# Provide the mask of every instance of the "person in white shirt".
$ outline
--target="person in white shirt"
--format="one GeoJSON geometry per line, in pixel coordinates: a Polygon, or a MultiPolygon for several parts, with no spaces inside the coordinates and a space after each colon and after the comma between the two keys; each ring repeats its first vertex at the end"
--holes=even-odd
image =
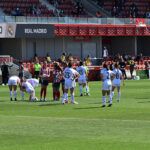
{"type": "Polygon", "coordinates": [[[83,96],[83,89],[85,88],[87,80],[87,76],[86,75],[87,73],[85,67],[83,66],[83,62],[81,61],[80,60],[79,67],[76,69],[77,71],[80,75],[78,79],[79,86],[80,92],[80,96],[83,96]]]}
{"type": "MultiPolygon", "coordinates": [[[[34,78],[30,78],[30,79],[23,78],[24,83],[25,82],[29,82],[35,90],[35,87],[38,87],[39,83],[39,80],[34,78]]],[[[25,91],[21,90],[21,95],[23,101],[24,99],[24,92],[25,91]]]]}
{"type": "Polygon", "coordinates": [[[10,100],[12,101],[13,100],[12,95],[13,95],[12,90],[14,93],[14,100],[17,101],[17,85],[20,84],[20,78],[17,76],[11,76],[8,81],[8,83],[10,94],[10,100]]]}
{"type": "Polygon", "coordinates": [[[100,72],[100,77],[102,81],[102,107],[105,107],[106,105],[106,97],[108,94],[109,98],[109,106],[108,104],[109,108],[112,104],[112,100],[111,93],[112,84],[111,79],[113,75],[112,71],[110,70],[109,69],[107,65],[108,64],[103,64],[103,68],[100,72]]]}
{"type": "Polygon", "coordinates": [[[77,102],[75,102],[74,97],[74,91],[76,84],[75,80],[79,77],[79,73],[74,69],[72,67],[72,62],[69,62],[68,67],[66,67],[63,73],[64,74],[65,84],[65,90],[64,95],[62,100],[62,104],[68,103],[68,91],[70,88],[71,98],[71,103],[73,104],[77,104],[77,102]]]}
{"type": "Polygon", "coordinates": [[[108,51],[106,47],[104,47],[103,52],[103,57],[105,60],[108,56],[108,51]]]}
{"type": "Polygon", "coordinates": [[[38,87],[39,83],[39,80],[35,78],[32,78],[25,80],[31,84],[33,88],[38,87]]]}
{"type": "Polygon", "coordinates": [[[121,70],[119,69],[119,65],[116,63],[114,67],[115,67],[113,71],[113,75],[112,88],[112,93],[111,94],[113,99],[114,93],[115,88],[117,88],[118,94],[117,100],[119,103],[121,94],[120,90],[121,82],[121,81],[123,78],[123,76],[121,70]]]}
{"type": "Polygon", "coordinates": [[[31,84],[29,82],[25,81],[22,83],[22,89],[21,87],[22,91],[25,91],[30,95],[29,100],[30,101],[37,101],[38,100],[35,95],[35,90],[31,84]]]}

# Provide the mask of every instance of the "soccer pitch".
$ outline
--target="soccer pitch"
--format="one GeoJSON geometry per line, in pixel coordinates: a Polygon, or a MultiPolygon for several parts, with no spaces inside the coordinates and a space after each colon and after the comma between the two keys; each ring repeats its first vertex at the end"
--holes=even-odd
{"type": "MultiPolygon", "coordinates": [[[[131,80],[133,81],[125,81],[125,86],[122,87],[121,98],[120,104],[116,102],[116,98],[114,97],[112,107],[101,108],[101,82],[90,82],[90,88],[91,96],[86,96],[80,97],[78,87],[76,88],[75,99],[80,104],[76,105],[70,104],[62,105],[58,102],[54,102],[50,101],[46,102],[31,102],[19,100],[19,96],[17,102],[14,101],[10,102],[9,97],[8,87],[0,86],[0,150],[149,150],[150,148],[150,80],[143,80],[137,81],[131,80]]],[[[52,101],[52,92],[51,85],[49,85],[48,94],[48,99],[52,101]]],[[[36,88],[36,93],[39,95],[40,88],[36,88]]]]}

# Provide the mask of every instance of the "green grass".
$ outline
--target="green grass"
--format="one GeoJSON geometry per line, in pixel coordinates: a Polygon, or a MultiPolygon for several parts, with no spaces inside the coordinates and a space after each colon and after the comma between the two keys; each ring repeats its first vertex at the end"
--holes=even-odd
{"type": "MultiPolygon", "coordinates": [[[[0,86],[0,150],[149,150],[150,148],[150,80],[142,80],[138,81],[126,81],[125,85],[122,89],[121,102],[117,103],[115,97],[114,99],[112,107],[101,108],[101,82],[94,82],[90,83],[91,97],[79,97],[78,87],[76,90],[76,96],[75,98],[79,105],[71,105],[73,104],[62,105],[58,102],[52,102],[52,90],[50,84],[48,91],[48,99],[51,101],[45,102],[39,102],[33,103],[26,101],[9,102],[9,96],[8,87],[4,87],[0,86]]],[[[39,94],[40,88],[36,89],[36,93],[39,94]]],[[[19,100],[19,93],[18,98],[19,100]]]]}

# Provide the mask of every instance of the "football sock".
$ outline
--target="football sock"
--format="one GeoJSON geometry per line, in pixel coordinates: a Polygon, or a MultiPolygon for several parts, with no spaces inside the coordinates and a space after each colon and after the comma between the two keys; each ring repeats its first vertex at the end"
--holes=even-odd
{"type": "Polygon", "coordinates": [[[71,96],[71,102],[74,103],[74,93],[72,93],[71,96]]]}
{"type": "Polygon", "coordinates": [[[82,85],[79,86],[80,94],[82,94],[82,87],[83,89],[82,85]]]}
{"type": "Polygon", "coordinates": [[[106,105],[106,97],[104,96],[102,96],[102,105],[106,105]]]}
{"type": "Polygon", "coordinates": [[[86,93],[89,93],[90,92],[89,87],[90,86],[86,85],[86,93]]]}
{"type": "Polygon", "coordinates": [[[109,103],[112,104],[112,95],[110,93],[109,98],[109,103]]]}
{"type": "Polygon", "coordinates": [[[111,92],[111,96],[113,99],[114,95],[114,91],[111,92]]]}
{"type": "Polygon", "coordinates": [[[17,96],[17,91],[14,91],[14,98],[18,97],[17,96]]]}
{"type": "Polygon", "coordinates": [[[12,91],[10,91],[10,98],[12,98],[12,91]]]}
{"type": "Polygon", "coordinates": [[[121,92],[118,92],[118,100],[120,100],[121,92]]]}
{"type": "Polygon", "coordinates": [[[22,90],[21,93],[22,101],[24,98],[24,92],[22,90]]]}

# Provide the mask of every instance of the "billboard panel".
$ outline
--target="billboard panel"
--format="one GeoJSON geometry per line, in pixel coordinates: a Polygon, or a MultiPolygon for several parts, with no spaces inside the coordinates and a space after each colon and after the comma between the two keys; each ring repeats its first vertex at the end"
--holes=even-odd
{"type": "Polygon", "coordinates": [[[0,38],[15,38],[16,26],[16,24],[2,23],[0,25],[0,38]]]}
{"type": "Polygon", "coordinates": [[[49,38],[54,37],[54,26],[50,24],[17,24],[16,33],[16,37],[19,38],[25,37],[26,38],[49,38]]]}

